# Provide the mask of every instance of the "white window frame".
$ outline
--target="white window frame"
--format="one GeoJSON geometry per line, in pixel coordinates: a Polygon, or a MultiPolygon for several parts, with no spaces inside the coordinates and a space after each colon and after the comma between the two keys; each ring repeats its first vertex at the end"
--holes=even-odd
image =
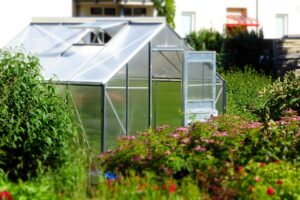
{"type": "Polygon", "coordinates": [[[183,11],[181,14],[182,19],[181,26],[182,26],[181,29],[181,33],[183,37],[184,37],[192,32],[195,31],[196,17],[196,13],[194,12],[187,11],[183,11]],[[183,25],[183,17],[186,16],[187,16],[191,18],[190,31],[189,33],[187,32],[185,32],[183,25]]]}
{"type": "Polygon", "coordinates": [[[276,14],[275,17],[275,29],[276,37],[280,38],[286,35],[288,35],[288,14],[276,14]],[[283,20],[283,35],[279,35],[279,33],[277,31],[277,20],[278,18],[282,18],[283,20]]]}

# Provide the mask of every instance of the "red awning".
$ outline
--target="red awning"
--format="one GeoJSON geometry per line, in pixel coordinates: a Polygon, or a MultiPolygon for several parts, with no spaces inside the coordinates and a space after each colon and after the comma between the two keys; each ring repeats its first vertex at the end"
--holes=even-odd
{"type": "Polygon", "coordinates": [[[236,15],[227,15],[227,19],[226,26],[229,27],[246,26],[253,26],[258,27],[259,25],[259,24],[257,20],[253,18],[247,17],[236,15]]]}

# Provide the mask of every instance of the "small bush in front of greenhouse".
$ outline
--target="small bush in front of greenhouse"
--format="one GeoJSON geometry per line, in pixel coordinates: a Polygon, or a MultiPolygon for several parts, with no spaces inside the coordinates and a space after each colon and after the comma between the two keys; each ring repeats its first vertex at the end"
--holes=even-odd
{"type": "Polygon", "coordinates": [[[181,180],[189,178],[195,181],[201,191],[206,191],[212,198],[260,198],[271,196],[294,199],[300,194],[300,190],[298,186],[300,179],[299,173],[300,147],[300,116],[287,114],[279,120],[265,123],[244,120],[240,117],[226,116],[215,118],[205,123],[196,122],[187,127],[181,127],[171,131],[165,126],[159,127],[154,131],[144,132],[135,137],[131,136],[120,138],[119,145],[115,151],[110,150],[99,155],[102,167],[106,170],[127,177],[132,171],[142,177],[149,173],[155,174],[158,183],[163,183],[165,179],[181,180]],[[268,193],[268,189],[274,191],[268,193]]]}
{"type": "Polygon", "coordinates": [[[54,86],[51,82],[46,83],[41,77],[40,72],[41,67],[37,58],[33,56],[25,55],[22,53],[6,51],[0,51],[0,86],[1,90],[0,97],[0,169],[4,171],[8,176],[10,180],[17,181],[18,179],[27,180],[37,176],[39,171],[58,168],[66,161],[70,150],[70,144],[75,135],[75,130],[71,115],[70,109],[56,91],[54,86]]]}

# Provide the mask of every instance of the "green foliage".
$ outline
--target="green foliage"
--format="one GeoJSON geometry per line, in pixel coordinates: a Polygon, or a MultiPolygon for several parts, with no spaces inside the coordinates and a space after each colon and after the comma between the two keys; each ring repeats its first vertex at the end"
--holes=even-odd
{"type": "Polygon", "coordinates": [[[284,111],[290,109],[295,110],[299,115],[300,111],[300,76],[298,76],[293,72],[289,72],[282,78],[284,79],[279,79],[262,90],[259,96],[258,100],[263,101],[263,105],[258,106],[254,109],[254,113],[258,114],[258,115],[262,121],[273,119],[278,120],[282,116],[284,111]]]}
{"type": "Polygon", "coordinates": [[[242,68],[246,65],[258,66],[259,55],[261,54],[261,50],[260,49],[262,44],[261,44],[263,40],[263,35],[257,35],[254,31],[250,32],[246,31],[241,31],[237,33],[236,33],[231,37],[227,38],[227,39],[224,44],[225,58],[226,56],[225,62],[224,64],[225,68],[234,67],[242,67],[242,68]]]}
{"type": "Polygon", "coordinates": [[[244,70],[245,66],[249,65],[254,67],[258,72],[263,71],[264,73],[271,74],[272,72],[272,68],[270,60],[271,56],[271,44],[263,38],[263,33],[261,30],[258,34],[253,31],[251,32],[238,30],[225,37],[216,31],[212,30],[208,30],[204,29],[197,32],[193,32],[186,37],[186,41],[196,50],[213,50],[217,52],[217,64],[219,68],[227,69],[239,69],[244,70]]]}
{"type": "Polygon", "coordinates": [[[289,163],[281,161],[272,162],[267,164],[263,163],[251,162],[246,166],[240,166],[242,170],[237,173],[231,167],[230,172],[233,176],[232,176],[222,184],[227,187],[234,188],[238,190],[238,195],[244,199],[283,199],[296,200],[300,198],[300,190],[299,186],[300,180],[300,175],[299,166],[289,163]]]}
{"type": "Polygon", "coordinates": [[[100,199],[115,200],[113,199],[121,200],[125,200],[129,199],[136,200],[143,199],[147,200],[160,199],[183,199],[181,200],[198,199],[203,196],[200,191],[195,180],[188,178],[184,179],[179,182],[171,178],[164,179],[160,179],[156,177],[153,173],[146,173],[145,176],[141,176],[137,175],[132,171],[128,177],[120,176],[115,180],[108,180],[103,177],[100,181],[100,187],[94,189],[93,197],[97,197],[100,199]]]}
{"type": "Polygon", "coordinates": [[[260,99],[256,98],[261,90],[268,85],[272,83],[272,79],[264,74],[259,73],[252,69],[247,66],[244,71],[238,70],[234,70],[225,71],[221,73],[222,77],[226,80],[227,86],[227,103],[226,108],[227,114],[234,115],[239,115],[245,118],[250,119],[257,119],[256,115],[252,113],[250,108],[254,107],[258,107],[262,105],[266,99],[263,95],[260,99]]]}
{"type": "Polygon", "coordinates": [[[12,195],[13,199],[32,200],[36,200],[73,199],[85,199],[86,197],[87,178],[86,175],[86,160],[84,156],[81,151],[74,150],[72,155],[65,164],[64,164],[58,169],[44,173],[40,173],[39,176],[33,179],[26,181],[19,180],[17,183],[10,181],[3,172],[0,172],[0,191],[8,191],[12,195]]]}
{"type": "Polygon", "coordinates": [[[187,35],[186,40],[191,46],[194,49],[198,51],[203,50],[214,50],[219,53],[221,52],[224,40],[224,37],[218,32],[214,30],[210,29],[203,29],[197,32],[192,32],[191,34],[187,35]]]}
{"type": "Polygon", "coordinates": [[[167,23],[173,28],[175,28],[175,23],[174,21],[176,8],[175,5],[175,1],[173,0],[152,0],[154,7],[157,11],[158,12],[158,16],[165,16],[166,18],[167,23]]]}
{"type": "Polygon", "coordinates": [[[71,112],[69,108],[55,90],[55,86],[50,82],[45,82],[40,75],[40,65],[38,59],[32,56],[17,52],[13,53],[8,51],[0,51],[0,89],[1,87],[0,99],[0,169],[7,173],[10,180],[16,181],[19,179],[26,180],[37,175],[40,169],[44,170],[48,168],[55,169],[65,163],[71,150],[70,143],[75,135],[75,127],[72,121],[71,112]]]}
{"type": "Polygon", "coordinates": [[[186,41],[194,50],[201,51],[211,50],[216,51],[217,55],[216,54],[217,60],[217,65],[221,67],[224,64],[222,63],[223,49],[224,37],[218,32],[214,30],[210,29],[203,29],[197,32],[193,32],[186,36],[186,41]]]}
{"type": "MultiPolygon", "coordinates": [[[[118,147],[115,151],[107,151],[100,155],[101,161],[101,165],[105,171],[113,171],[128,177],[132,171],[133,171],[141,177],[150,172],[164,180],[171,177],[179,181],[187,177],[197,180],[201,190],[208,192],[213,199],[226,198],[231,199],[244,196],[245,189],[238,185],[247,183],[243,183],[240,179],[240,174],[247,174],[246,167],[251,166],[253,162],[271,163],[278,160],[287,162],[292,168],[290,173],[295,173],[295,165],[299,164],[300,158],[300,136],[299,132],[300,120],[299,116],[290,115],[279,121],[263,124],[259,122],[247,121],[239,117],[225,116],[214,118],[205,123],[197,122],[187,127],[180,127],[173,131],[168,131],[167,126],[158,127],[154,132],[150,131],[139,134],[137,137],[129,136],[121,138],[118,147]]],[[[300,190],[293,190],[293,195],[298,195],[300,190]]],[[[280,176],[290,180],[284,173],[280,173],[280,176]]],[[[288,193],[287,187],[283,193],[288,193]]],[[[272,174],[272,169],[268,171],[272,174]]],[[[271,176],[271,174],[266,174],[266,176],[271,176]]]]}

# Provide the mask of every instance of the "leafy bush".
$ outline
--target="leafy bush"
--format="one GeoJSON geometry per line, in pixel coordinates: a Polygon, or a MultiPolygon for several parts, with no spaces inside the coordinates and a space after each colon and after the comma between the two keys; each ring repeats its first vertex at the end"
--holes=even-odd
{"type": "Polygon", "coordinates": [[[224,66],[223,65],[223,53],[224,37],[218,32],[214,30],[210,29],[203,29],[197,32],[193,32],[186,36],[186,41],[194,50],[201,51],[211,50],[212,51],[216,51],[217,55],[216,54],[217,60],[217,65],[220,67],[224,66]]]}
{"type": "Polygon", "coordinates": [[[218,32],[214,30],[210,29],[203,29],[197,32],[193,32],[186,36],[186,40],[191,46],[193,48],[196,50],[200,51],[201,50],[213,50],[219,53],[221,52],[224,40],[223,36],[218,32]]]}
{"type": "Polygon", "coordinates": [[[9,192],[14,199],[31,200],[39,200],[43,199],[47,200],[54,199],[85,199],[86,197],[87,180],[86,173],[86,160],[84,155],[82,155],[82,151],[75,150],[70,158],[58,169],[44,173],[39,173],[38,177],[32,179],[27,181],[22,181],[20,180],[16,183],[9,180],[4,172],[0,172],[0,192],[5,191],[9,192]]]}
{"type": "Polygon", "coordinates": [[[226,70],[233,69],[239,69],[244,70],[245,66],[252,66],[259,72],[263,71],[264,73],[271,74],[273,71],[270,59],[273,56],[271,55],[272,49],[272,42],[265,40],[264,41],[262,29],[258,34],[254,31],[250,32],[243,30],[244,31],[239,30],[227,35],[226,37],[216,31],[204,29],[197,32],[193,32],[186,37],[186,41],[196,50],[212,50],[217,52],[217,63],[218,67],[226,70]]]}
{"type": "Polygon", "coordinates": [[[271,73],[272,70],[271,63],[268,58],[271,58],[270,52],[271,52],[269,43],[263,39],[263,33],[261,30],[258,34],[252,30],[251,32],[245,31],[240,31],[228,37],[224,41],[224,52],[223,67],[226,69],[236,68],[240,69],[244,69],[245,66],[249,65],[254,67],[258,71],[263,71],[266,73],[271,73]]]}
{"type": "MultiPolygon", "coordinates": [[[[110,150],[99,155],[103,169],[109,171],[113,171],[126,176],[130,176],[130,171],[134,171],[139,175],[144,175],[148,172],[155,173],[158,177],[165,178],[172,178],[180,180],[186,177],[190,177],[197,180],[202,190],[210,193],[213,198],[235,198],[243,195],[244,188],[236,187],[239,183],[240,179],[236,179],[236,173],[243,170],[241,166],[245,167],[254,162],[271,163],[278,160],[293,163],[299,163],[300,157],[300,136],[299,132],[300,116],[285,116],[281,120],[264,124],[259,122],[247,121],[239,117],[227,116],[215,118],[205,123],[196,122],[188,127],[181,127],[171,132],[165,126],[157,128],[155,132],[149,131],[142,133],[137,136],[128,136],[121,138],[118,147],[114,152],[110,150]],[[229,179],[238,183],[228,183],[229,179]]],[[[296,193],[300,193],[297,189],[296,193]]]]}
{"type": "Polygon", "coordinates": [[[284,111],[290,109],[294,110],[300,114],[300,76],[297,76],[294,72],[290,72],[285,75],[283,79],[279,79],[272,84],[268,85],[260,94],[258,99],[264,103],[259,106],[259,105],[254,108],[254,113],[258,114],[258,115],[262,121],[266,121],[272,119],[277,120],[283,115],[284,111]]]}
{"type": "Polygon", "coordinates": [[[45,82],[40,75],[40,65],[38,59],[29,55],[27,56],[22,53],[14,53],[7,51],[0,51],[0,86],[1,90],[0,97],[0,169],[7,173],[10,180],[16,181],[19,179],[26,180],[37,175],[40,168],[44,170],[48,168],[54,169],[62,165],[66,160],[70,151],[69,145],[75,135],[75,129],[72,121],[71,112],[69,108],[55,90],[55,86],[50,82],[45,82]]]}
{"type": "Polygon", "coordinates": [[[101,178],[100,183],[100,187],[94,188],[93,197],[99,197],[99,199],[105,199],[109,200],[114,199],[120,200],[124,199],[125,200],[130,199],[134,200],[143,199],[147,200],[160,199],[180,199],[185,200],[194,199],[198,199],[204,196],[198,189],[196,181],[190,178],[183,179],[179,182],[171,178],[161,179],[157,177],[151,173],[147,173],[143,176],[136,175],[134,172],[130,172],[130,176],[125,177],[123,176],[119,176],[115,179],[105,178],[101,178]]]}
{"type": "Polygon", "coordinates": [[[226,113],[232,115],[239,115],[245,118],[250,119],[257,119],[256,115],[252,113],[251,107],[259,107],[263,104],[266,99],[263,95],[260,99],[256,98],[259,92],[268,85],[272,83],[272,79],[265,75],[257,72],[249,67],[246,67],[244,71],[240,70],[234,70],[225,71],[221,73],[222,77],[226,80],[227,86],[226,96],[227,98],[226,113]]]}

